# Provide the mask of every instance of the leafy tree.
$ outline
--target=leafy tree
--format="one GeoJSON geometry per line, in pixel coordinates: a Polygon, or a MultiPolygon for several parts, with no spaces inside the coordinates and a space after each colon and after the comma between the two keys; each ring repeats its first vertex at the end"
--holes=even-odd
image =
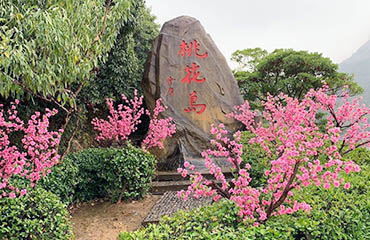
{"type": "Polygon", "coordinates": [[[61,149],[69,149],[71,140],[81,127],[81,122],[85,122],[86,103],[102,101],[107,97],[112,97],[125,92],[125,86],[137,86],[137,80],[141,78],[142,66],[153,37],[158,31],[158,27],[154,22],[154,18],[144,6],[144,1],[128,0],[90,0],[82,1],[62,0],[58,1],[54,0],[45,1],[39,0],[24,1],[20,0],[0,1],[0,4],[0,82],[0,102],[8,103],[17,98],[21,99],[20,109],[25,110],[19,113],[27,118],[30,112],[41,111],[46,106],[59,109],[58,118],[53,123],[57,129],[61,127],[65,129],[61,142],[61,149]],[[116,70],[125,74],[118,74],[120,81],[108,77],[116,75],[116,70]],[[110,64],[112,58],[125,60],[110,64]],[[94,79],[98,72],[100,77],[94,79]],[[32,111],[27,110],[32,107],[32,111]]]}
{"type": "Polygon", "coordinates": [[[150,51],[152,45],[152,41],[158,34],[159,25],[154,22],[155,16],[151,15],[150,9],[146,8],[144,0],[139,0],[134,3],[130,16],[126,20],[118,35],[114,46],[109,53],[106,63],[100,62],[99,66],[101,66],[97,75],[90,85],[84,89],[83,94],[85,101],[95,104],[103,104],[106,98],[110,98],[117,100],[121,100],[121,94],[125,94],[126,96],[133,97],[134,90],[138,89],[140,94],[142,93],[140,85],[148,52],[150,51]]]}
{"type": "Polygon", "coordinates": [[[296,51],[292,49],[277,49],[268,55],[266,51],[259,48],[251,49],[239,50],[233,53],[232,59],[240,64],[238,70],[234,71],[234,76],[238,81],[241,91],[244,96],[250,103],[252,107],[256,107],[260,106],[260,101],[265,100],[268,93],[273,96],[277,96],[282,92],[292,97],[300,99],[312,88],[316,90],[323,86],[324,81],[329,85],[333,93],[339,94],[343,87],[348,84],[350,94],[357,94],[362,92],[362,88],[355,83],[350,75],[338,72],[338,66],[329,59],[324,57],[318,53],[310,53],[306,51],[296,51]]]}
{"type": "Polygon", "coordinates": [[[83,86],[87,84],[97,65],[99,59],[104,59],[105,53],[111,49],[124,19],[127,18],[132,1],[120,0],[97,0],[76,1],[68,0],[32,1],[12,0],[0,2],[0,11],[2,15],[0,21],[1,51],[0,60],[0,95],[6,97],[11,96],[19,98],[26,95],[43,99],[57,104],[66,111],[76,106],[76,97],[83,86]]]}
{"type": "Polygon", "coordinates": [[[37,0],[26,1],[22,0],[0,1],[0,10],[2,14],[0,20],[0,95],[6,99],[17,98],[23,100],[32,98],[40,102],[47,102],[53,106],[58,106],[64,120],[61,127],[65,129],[72,117],[81,110],[77,108],[77,99],[82,88],[88,84],[91,76],[95,74],[97,65],[99,60],[104,60],[106,54],[112,47],[124,20],[128,17],[133,0],[88,0],[84,1],[62,0],[51,0],[47,1],[37,0]]]}
{"type": "Polygon", "coordinates": [[[268,55],[267,51],[260,48],[247,48],[249,49],[239,50],[235,51],[232,55],[231,59],[239,64],[239,68],[238,66],[239,71],[248,70],[248,72],[252,71],[256,71],[256,67],[261,60],[268,55]]]}

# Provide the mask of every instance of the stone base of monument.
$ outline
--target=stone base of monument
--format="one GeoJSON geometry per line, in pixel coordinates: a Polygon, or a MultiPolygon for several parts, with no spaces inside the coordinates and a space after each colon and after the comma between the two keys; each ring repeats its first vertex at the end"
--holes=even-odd
{"type": "Polygon", "coordinates": [[[180,210],[189,210],[213,203],[212,202],[212,198],[208,197],[203,197],[196,199],[192,197],[185,201],[177,196],[177,191],[167,191],[163,195],[154,206],[149,213],[142,223],[144,226],[150,223],[158,223],[161,217],[165,215],[172,216],[176,212],[180,210]]]}
{"type": "MultiPolygon", "coordinates": [[[[174,171],[159,171],[153,180],[150,192],[153,194],[158,194],[160,195],[168,191],[178,191],[184,189],[185,191],[191,183],[189,177],[183,178],[178,172],[174,171]]],[[[190,162],[190,164],[195,165],[195,170],[202,173],[202,176],[206,179],[210,180],[214,180],[214,176],[210,174],[204,166],[204,159],[193,158],[186,160],[190,162]]],[[[227,179],[232,179],[232,171],[230,167],[230,163],[229,163],[222,159],[214,160],[217,164],[217,165],[221,167],[222,171],[227,179]]]]}
{"type": "MultiPolygon", "coordinates": [[[[208,170],[205,166],[205,162],[204,158],[197,158],[185,157],[185,161],[188,161],[190,164],[195,166],[195,170],[202,172],[207,172],[208,170]]],[[[227,158],[212,158],[213,162],[221,168],[221,169],[227,171],[225,172],[230,172],[231,167],[232,169],[232,164],[225,159],[227,158]]]]}

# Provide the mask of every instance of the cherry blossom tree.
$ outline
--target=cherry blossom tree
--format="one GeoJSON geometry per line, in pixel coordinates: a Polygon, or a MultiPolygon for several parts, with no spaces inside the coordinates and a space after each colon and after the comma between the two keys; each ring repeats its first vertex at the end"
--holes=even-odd
{"type": "MultiPolygon", "coordinates": [[[[151,118],[149,126],[149,132],[147,136],[143,141],[142,146],[143,149],[146,150],[153,147],[158,147],[163,150],[163,142],[168,136],[172,136],[176,131],[176,126],[172,123],[172,119],[171,117],[162,119],[159,119],[159,115],[160,113],[165,111],[166,107],[162,105],[162,101],[163,100],[159,99],[156,102],[156,106],[154,110],[153,111],[153,115],[151,118]]],[[[151,116],[150,112],[147,109],[146,114],[149,116],[151,116]]]]}
{"type": "Polygon", "coordinates": [[[110,114],[107,120],[95,118],[92,122],[95,130],[99,131],[99,134],[97,138],[98,141],[103,140],[112,140],[124,145],[130,134],[137,130],[138,123],[141,123],[140,117],[145,113],[151,118],[149,125],[149,131],[142,143],[142,148],[145,150],[155,147],[163,148],[163,141],[168,137],[173,135],[176,131],[176,127],[171,118],[159,118],[159,114],[165,111],[166,107],[162,105],[162,100],[158,99],[156,102],[156,106],[152,114],[147,109],[145,112],[142,106],[143,100],[143,96],[139,97],[137,95],[137,90],[134,93],[134,98],[129,100],[125,95],[121,95],[126,105],[120,104],[116,110],[113,102],[110,98],[106,100],[110,114]]]}
{"type": "Polygon", "coordinates": [[[99,131],[99,134],[97,138],[98,141],[103,140],[113,140],[117,142],[122,146],[128,138],[131,133],[137,129],[137,125],[141,122],[140,118],[144,113],[144,109],[142,106],[143,101],[143,97],[137,97],[137,90],[134,93],[134,98],[129,100],[125,95],[122,95],[122,99],[125,103],[125,105],[119,104],[117,109],[114,107],[114,103],[112,99],[105,99],[108,106],[110,115],[108,116],[108,120],[100,119],[95,117],[92,121],[95,130],[99,131]]]}
{"type": "Polygon", "coordinates": [[[50,168],[58,162],[60,157],[57,152],[57,147],[60,141],[61,134],[64,130],[54,131],[48,131],[50,117],[56,114],[57,110],[52,110],[46,109],[46,113],[42,115],[40,112],[36,112],[26,124],[17,115],[17,105],[20,101],[16,100],[15,103],[11,103],[10,109],[4,112],[4,106],[0,103],[0,192],[0,198],[7,197],[14,198],[18,196],[23,196],[28,191],[25,189],[20,189],[12,185],[10,180],[17,176],[24,177],[30,181],[30,186],[34,187],[37,181],[43,176],[51,172],[50,168]],[[11,136],[16,134],[21,134],[22,136],[20,147],[11,141],[11,136]]]}
{"type": "Polygon", "coordinates": [[[185,162],[184,167],[177,170],[185,177],[189,176],[192,182],[186,191],[181,191],[177,194],[186,200],[192,193],[195,198],[202,196],[211,196],[216,200],[223,198],[227,198],[235,202],[240,208],[239,215],[247,222],[262,223],[274,215],[291,214],[299,210],[310,211],[311,206],[304,202],[293,201],[292,196],[311,184],[328,189],[332,187],[339,187],[350,188],[350,184],[340,177],[343,173],[347,174],[360,171],[360,167],[351,161],[343,161],[342,156],[361,146],[369,146],[370,140],[368,117],[370,109],[364,105],[360,105],[358,99],[350,101],[348,93],[344,91],[341,105],[337,107],[337,96],[328,94],[329,89],[326,85],[322,89],[309,91],[302,100],[294,99],[283,93],[274,97],[268,96],[267,101],[263,103],[262,121],[254,125],[254,119],[257,113],[251,110],[247,101],[242,105],[236,107],[236,112],[229,115],[242,122],[256,137],[252,138],[249,143],[258,143],[268,154],[271,160],[269,168],[265,170],[267,184],[259,188],[252,187],[249,185],[252,180],[248,172],[251,166],[242,162],[242,144],[240,144],[241,132],[236,132],[233,138],[229,139],[229,133],[222,124],[218,126],[212,126],[211,133],[216,137],[210,143],[215,147],[201,153],[205,160],[205,166],[216,180],[205,179],[189,162],[185,162]],[[235,174],[231,182],[226,179],[220,168],[212,159],[221,157],[226,159],[232,164],[235,174]],[[317,122],[317,115],[325,112],[327,119],[324,128],[320,128],[317,122]]]}

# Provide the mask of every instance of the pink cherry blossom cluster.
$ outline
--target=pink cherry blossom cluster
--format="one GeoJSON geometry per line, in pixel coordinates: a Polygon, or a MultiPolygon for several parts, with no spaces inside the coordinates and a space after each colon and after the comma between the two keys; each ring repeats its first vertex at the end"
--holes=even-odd
{"type": "Polygon", "coordinates": [[[115,109],[113,99],[106,99],[106,102],[109,108],[110,115],[107,120],[95,118],[92,121],[95,130],[99,131],[99,134],[97,138],[98,141],[105,139],[110,140],[114,140],[118,142],[123,143],[127,140],[129,135],[137,129],[137,125],[141,122],[140,117],[144,113],[144,109],[142,106],[143,101],[143,97],[137,97],[137,89],[134,93],[134,98],[129,100],[126,96],[122,94],[122,98],[126,105],[120,104],[118,105],[118,109],[115,109]]]}
{"type": "Polygon", "coordinates": [[[222,124],[217,127],[212,126],[211,132],[216,138],[210,141],[215,147],[202,152],[202,156],[205,160],[205,166],[213,176],[215,180],[204,179],[200,173],[195,171],[193,166],[186,162],[184,168],[179,168],[178,172],[185,177],[189,175],[192,183],[186,191],[179,191],[179,195],[186,199],[192,194],[196,197],[203,196],[213,196],[216,201],[222,197],[233,200],[240,208],[240,215],[245,221],[263,222],[273,215],[291,214],[299,210],[310,211],[311,207],[305,202],[292,201],[293,189],[297,191],[312,184],[326,188],[343,186],[346,190],[350,187],[350,183],[345,183],[340,174],[360,171],[360,167],[351,161],[343,161],[341,157],[358,147],[370,145],[370,136],[368,118],[370,111],[368,107],[359,104],[358,100],[349,101],[348,93],[343,92],[343,105],[336,107],[337,96],[328,94],[329,88],[326,86],[316,91],[311,89],[301,101],[282,94],[276,97],[268,96],[267,101],[262,104],[264,109],[262,113],[263,120],[255,125],[254,120],[256,113],[250,109],[248,102],[235,108],[238,111],[229,115],[245,124],[247,129],[256,135],[250,142],[259,144],[268,154],[271,160],[269,169],[266,169],[265,174],[268,179],[266,185],[259,188],[253,188],[249,184],[252,180],[248,172],[250,164],[243,165],[241,160],[242,148],[240,141],[240,132],[235,133],[232,141],[229,137],[228,132],[222,124]],[[231,162],[236,175],[231,181],[227,181],[220,168],[214,163],[213,159],[221,157],[231,162]],[[325,131],[320,131],[316,118],[319,113],[324,113],[327,117],[325,131]]]}
{"type": "Polygon", "coordinates": [[[9,180],[16,175],[29,179],[31,187],[34,187],[36,182],[43,176],[51,172],[50,168],[58,162],[60,157],[56,152],[56,148],[59,144],[63,130],[55,131],[48,131],[49,123],[49,118],[57,113],[57,110],[52,110],[46,109],[46,113],[42,115],[37,111],[26,124],[17,116],[17,105],[19,102],[17,99],[5,113],[4,106],[0,103],[0,191],[0,198],[5,197],[15,198],[17,195],[22,196],[26,193],[26,189],[19,189],[11,185],[9,180]],[[15,144],[11,143],[9,135],[22,133],[23,137],[21,141],[23,147],[19,147],[15,144]]]}
{"type": "MultiPolygon", "coordinates": [[[[100,132],[96,140],[114,140],[120,143],[125,143],[131,133],[132,133],[136,130],[138,125],[141,121],[140,118],[144,113],[144,109],[142,106],[143,100],[143,96],[139,97],[137,96],[137,92],[135,89],[134,95],[134,99],[128,100],[126,96],[122,94],[122,99],[125,101],[126,105],[119,104],[117,109],[115,109],[113,100],[109,99],[106,100],[110,113],[107,120],[95,118],[92,122],[94,129],[100,132]]],[[[174,134],[176,130],[175,124],[172,122],[172,118],[167,118],[159,119],[159,114],[165,111],[166,107],[162,105],[162,100],[159,98],[156,102],[156,106],[152,116],[148,110],[145,113],[151,118],[149,126],[149,131],[147,137],[143,140],[142,147],[145,150],[155,147],[163,148],[163,141],[174,134]]]]}
{"type": "MultiPolygon", "coordinates": [[[[172,119],[171,117],[163,119],[159,119],[158,117],[160,113],[165,111],[166,107],[162,105],[162,101],[163,100],[159,99],[156,102],[156,106],[154,110],[153,111],[153,115],[151,118],[149,128],[149,132],[147,136],[143,141],[142,143],[142,147],[145,151],[146,150],[153,147],[159,147],[161,150],[164,146],[163,145],[163,141],[168,137],[173,135],[176,131],[176,126],[173,122],[172,124],[172,119]]],[[[147,109],[146,114],[149,116],[151,116],[150,112],[147,109]]]]}

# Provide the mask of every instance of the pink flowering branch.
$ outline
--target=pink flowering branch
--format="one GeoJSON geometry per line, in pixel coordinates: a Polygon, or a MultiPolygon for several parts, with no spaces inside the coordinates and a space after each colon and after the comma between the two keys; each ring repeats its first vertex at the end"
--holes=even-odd
{"type": "Polygon", "coordinates": [[[11,108],[5,113],[2,105],[0,103],[0,191],[1,189],[0,198],[8,196],[14,199],[18,194],[21,196],[27,193],[25,188],[21,190],[11,185],[9,180],[16,175],[29,179],[31,187],[34,187],[37,181],[51,171],[50,168],[58,162],[60,157],[57,153],[56,149],[59,144],[62,130],[48,132],[49,122],[49,118],[57,113],[57,111],[46,109],[46,113],[42,115],[37,111],[26,124],[17,116],[17,112],[16,105],[20,102],[17,100],[11,104],[11,108]],[[13,142],[12,144],[9,136],[15,133],[23,133],[22,144],[22,148],[18,148],[13,142]]]}
{"type": "Polygon", "coordinates": [[[134,93],[134,98],[130,100],[124,95],[122,95],[122,99],[127,105],[119,104],[117,110],[114,106],[113,99],[106,99],[106,102],[109,108],[110,115],[108,116],[108,120],[101,119],[95,118],[92,121],[95,130],[99,131],[99,134],[97,138],[98,141],[103,140],[114,140],[122,145],[127,140],[129,135],[137,129],[137,125],[141,122],[140,117],[144,113],[144,109],[142,106],[143,101],[143,97],[138,97],[136,89],[134,93]]]}
{"type": "MultiPolygon", "coordinates": [[[[171,117],[163,119],[159,119],[158,117],[160,113],[165,111],[166,107],[162,105],[162,101],[163,100],[159,99],[156,101],[156,106],[154,110],[153,109],[153,114],[151,118],[149,128],[149,132],[147,136],[143,141],[142,144],[142,148],[145,150],[150,149],[148,148],[158,147],[163,150],[163,143],[166,138],[172,136],[176,131],[176,126],[173,122],[172,124],[172,119],[171,117]]],[[[150,118],[151,114],[150,113],[147,109],[146,113],[150,118]]]]}
{"type": "MultiPolygon", "coordinates": [[[[143,97],[137,97],[137,92],[135,89],[134,98],[129,101],[126,96],[122,95],[122,99],[125,101],[126,105],[119,104],[117,109],[115,108],[111,99],[106,99],[110,114],[107,120],[95,118],[92,122],[94,129],[98,130],[99,134],[97,138],[98,141],[103,140],[113,140],[118,142],[122,145],[127,141],[130,134],[134,132],[141,121],[140,118],[144,112],[144,108],[142,107],[143,97]]],[[[165,111],[166,107],[162,105],[162,100],[158,99],[156,102],[156,106],[152,116],[148,110],[145,113],[151,118],[149,126],[149,131],[147,137],[143,140],[142,147],[145,150],[155,147],[164,148],[163,143],[166,138],[172,136],[176,130],[175,124],[172,122],[172,118],[167,118],[159,119],[159,114],[165,111]]]]}
{"type": "Polygon", "coordinates": [[[344,93],[343,104],[336,108],[337,96],[328,94],[328,86],[315,91],[311,89],[302,100],[295,99],[283,94],[275,97],[269,96],[263,104],[264,109],[262,113],[263,120],[257,124],[254,123],[255,112],[250,110],[248,102],[236,107],[237,112],[229,115],[245,124],[246,128],[257,136],[250,140],[250,144],[257,143],[267,152],[271,159],[270,166],[265,172],[267,178],[267,185],[260,188],[253,188],[248,184],[252,181],[248,172],[250,164],[243,166],[241,161],[242,149],[240,142],[240,131],[235,134],[233,140],[228,137],[228,133],[222,124],[217,127],[212,126],[211,132],[216,138],[210,141],[214,148],[206,150],[202,154],[205,160],[205,166],[214,177],[218,183],[205,179],[187,161],[184,168],[177,169],[184,176],[190,175],[192,183],[186,191],[180,191],[179,195],[187,199],[191,193],[194,197],[207,196],[213,196],[216,201],[222,197],[233,200],[240,208],[239,214],[247,221],[263,222],[273,215],[291,214],[300,210],[310,211],[311,207],[307,203],[292,201],[293,189],[298,191],[302,188],[314,184],[328,189],[333,186],[338,188],[341,184],[346,188],[350,188],[350,183],[344,183],[344,179],[339,177],[341,173],[359,172],[360,167],[351,161],[343,161],[342,156],[356,148],[362,146],[370,145],[370,136],[368,120],[369,108],[364,105],[360,106],[358,100],[349,101],[348,94],[344,93]],[[226,179],[220,168],[213,162],[213,158],[221,158],[226,159],[231,163],[236,175],[229,183],[226,179]],[[324,133],[318,128],[316,117],[318,113],[326,113],[328,117],[324,133]],[[338,149],[337,145],[342,145],[338,149]]]}

